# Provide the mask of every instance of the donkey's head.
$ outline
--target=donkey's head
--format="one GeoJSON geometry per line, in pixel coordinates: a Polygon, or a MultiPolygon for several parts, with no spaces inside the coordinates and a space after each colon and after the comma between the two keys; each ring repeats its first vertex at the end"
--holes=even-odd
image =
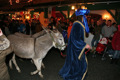
{"type": "Polygon", "coordinates": [[[64,50],[66,46],[65,45],[64,39],[61,33],[57,30],[52,30],[54,31],[51,31],[50,35],[53,41],[53,46],[56,48],[61,49],[59,50],[64,50]]]}

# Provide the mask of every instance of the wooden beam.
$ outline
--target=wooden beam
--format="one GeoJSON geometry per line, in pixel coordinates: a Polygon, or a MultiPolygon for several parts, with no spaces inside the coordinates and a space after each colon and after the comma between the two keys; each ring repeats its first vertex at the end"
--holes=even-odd
{"type": "Polygon", "coordinates": [[[66,20],[66,15],[61,11],[60,12],[64,17],[66,20]]]}
{"type": "MultiPolygon", "coordinates": [[[[106,4],[107,3],[101,4],[93,4],[95,5],[91,4],[85,4],[86,7],[90,10],[101,10],[112,9],[116,10],[114,9],[120,9],[120,2],[116,3],[114,3],[106,4]]],[[[56,11],[68,11],[69,8],[71,11],[71,6],[63,6],[61,7],[56,7],[56,11]]],[[[81,5],[77,6],[80,7],[81,7],[81,5]]]]}
{"type": "Polygon", "coordinates": [[[67,16],[68,20],[70,16],[70,10],[68,8],[67,14],[68,12],[68,18],[67,16]]]}
{"type": "Polygon", "coordinates": [[[56,6],[55,11],[68,11],[69,8],[70,10],[70,7],[68,6],[64,6],[62,7],[57,7],[56,6]]]}
{"type": "Polygon", "coordinates": [[[94,4],[90,4],[84,5],[90,10],[99,10],[112,9],[120,9],[120,3],[113,3],[107,4],[103,3],[105,4],[96,4],[92,5],[94,4]]]}
{"type": "Polygon", "coordinates": [[[108,9],[106,9],[108,13],[109,12],[111,15],[115,20],[117,23],[117,17],[108,9]]]}
{"type": "Polygon", "coordinates": [[[75,14],[75,12],[74,12],[71,17],[72,18],[75,14]]]}

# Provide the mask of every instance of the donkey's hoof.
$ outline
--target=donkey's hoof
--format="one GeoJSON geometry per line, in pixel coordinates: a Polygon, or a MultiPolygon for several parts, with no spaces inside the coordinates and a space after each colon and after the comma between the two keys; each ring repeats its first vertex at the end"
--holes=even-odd
{"type": "Polygon", "coordinates": [[[32,72],[29,74],[34,75],[34,73],[32,72]]]}
{"type": "Polygon", "coordinates": [[[32,72],[29,74],[34,75],[35,75],[35,72],[32,72]]]}
{"type": "Polygon", "coordinates": [[[17,70],[20,74],[21,72],[21,71],[18,67],[17,70]]]}
{"type": "Polygon", "coordinates": [[[32,75],[39,73],[38,72],[38,70],[35,71],[30,73],[32,75]]]}
{"type": "Polygon", "coordinates": [[[21,73],[21,70],[18,70],[19,73],[21,73]]]}
{"type": "Polygon", "coordinates": [[[41,74],[40,77],[43,78],[45,77],[41,74]]]}

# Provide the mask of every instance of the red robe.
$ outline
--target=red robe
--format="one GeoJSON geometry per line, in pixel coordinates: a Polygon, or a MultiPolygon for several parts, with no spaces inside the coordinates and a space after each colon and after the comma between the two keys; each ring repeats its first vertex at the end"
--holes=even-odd
{"type": "Polygon", "coordinates": [[[114,50],[120,50],[120,31],[117,31],[114,35],[112,41],[112,46],[114,50]]]}

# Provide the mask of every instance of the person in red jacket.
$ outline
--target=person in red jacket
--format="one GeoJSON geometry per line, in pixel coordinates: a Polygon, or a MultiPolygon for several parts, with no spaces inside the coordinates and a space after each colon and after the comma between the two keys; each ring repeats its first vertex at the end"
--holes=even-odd
{"type": "Polygon", "coordinates": [[[118,25],[118,31],[115,32],[112,40],[112,44],[113,50],[116,52],[113,54],[113,58],[111,62],[112,63],[114,63],[114,61],[117,65],[120,55],[120,25],[118,25]]]}
{"type": "Polygon", "coordinates": [[[69,38],[71,31],[73,23],[72,19],[71,21],[70,19],[69,25],[67,31],[68,35],[67,33],[67,38],[69,38]]]}

